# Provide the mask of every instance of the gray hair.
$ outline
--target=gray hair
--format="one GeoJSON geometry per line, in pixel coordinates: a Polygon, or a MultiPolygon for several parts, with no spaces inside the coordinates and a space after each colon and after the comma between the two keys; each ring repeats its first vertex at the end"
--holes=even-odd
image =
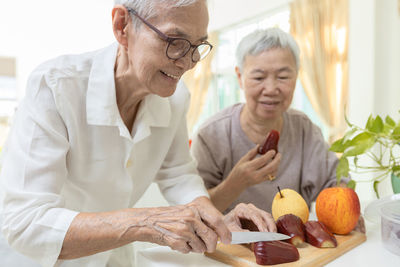
{"type": "Polygon", "coordinates": [[[300,64],[299,56],[300,52],[299,48],[297,43],[291,35],[285,32],[278,28],[269,28],[264,30],[257,30],[249,34],[242,39],[239,44],[236,50],[236,54],[237,64],[240,70],[242,69],[245,59],[249,55],[257,55],[263,52],[273,48],[288,48],[292,53],[294,57],[296,65],[296,70],[299,70],[300,64]]]}
{"type": "MultiPolygon", "coordinates": [[[[157,7],[160,3],[166,8],[173,8],[191,5],[201,0],[114,0],[115,6],[117,4],[132,8],[134,10],[141,16],[145,19],[149,19],[157,15],[157,7]]],[[[139,27],[139,19],[132,15],[132,20],[135,27],[139,27]]]]}

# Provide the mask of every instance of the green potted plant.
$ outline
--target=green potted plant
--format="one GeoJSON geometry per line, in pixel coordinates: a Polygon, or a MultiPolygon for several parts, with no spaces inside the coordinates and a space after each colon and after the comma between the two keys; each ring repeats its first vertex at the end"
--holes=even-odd
{"type": "MultiPolygon", "coordinates": [[[[357,173],[373,173],[373,189],[379,199],[378,184],[391,174],[392,185],[394,193],[400,193],[400,120],[396,122],[390,116],[386,116],[385,121],[379,116],[374,117],[370,115],[364,128],[358,126],[350,123],[347,118],[345,118],[349,128],[345,133],[343,137],[337,140],[331,145],[330,150],[338,153],[342,153],[336,171],[337,179],[339,184],[342,177],[348,177],[350,171],[357,173]],[[373,161],[370,166],[360,162],[360,157],[368,157],[373,161]]],[[[348,184],[349,187],[355,188],[356,184],[356,180],[351,180],[348,184]]]]}

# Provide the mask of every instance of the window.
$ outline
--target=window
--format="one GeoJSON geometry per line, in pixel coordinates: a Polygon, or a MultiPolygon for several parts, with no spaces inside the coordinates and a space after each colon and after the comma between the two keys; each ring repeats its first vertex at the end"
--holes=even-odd
{"type": "MultiPolygon", "coordinates": [[[[278,10],[272,14],[268,14],[250,21],[237,25],[231,27],[227,29],[220,31],[218,47],[213,60],[212,67],[214,76],[209,89],[206,103],[199,120],[192,130],[195,132],[199,126],[209,117],[226,107],[239,102],[244,102],[243,92],[239,87],[234,69],[236,62],[235,53],[237,45],[242,38],[256,29],[263,29],[271,27],[278,27],[284,31],[290,32],[290,22],[289,24],[290,14],[289,10],[286,6],[284,9],[278,10]]],[[[327,129],[322,123],[313,109],[299,81],[297,83],[291,107],[302,111],[308,115],[313,122],[321,128],[326,137],[327,129]]]]}
{"type": "Polygon", "coordinates": [[[17,105],[16,74],[16,63],[14,58],[10,58],[0,57],[0,149],[4,142],[8,133],[8,126],[10,118],[13,114],[17,105]]]}
{"type": "Polygon", "coordinates": [[[16,65],[15,58],[0,57],[0,117],[9,116],[13,113],[16,103],[17,99],[16,80],[16,65]]]}
{"type": "Polygon", "coordinates": [[[16,81],[15,77],[4,76],[0,76],[0,117],[10,116],[13,114],[16,104],[17,100],[16,89],[16,81]]]}

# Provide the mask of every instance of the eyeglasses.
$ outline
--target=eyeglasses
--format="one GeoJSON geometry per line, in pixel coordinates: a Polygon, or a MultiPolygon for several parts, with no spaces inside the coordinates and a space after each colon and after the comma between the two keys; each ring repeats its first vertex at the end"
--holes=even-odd
{"type": "Polygon", "coordinates": [[[179,59],[185,56],[189,52],[191,48],[194,48],[191,57],[192,61],[195,63],[203,59],[208,55],[211,50],[213,46],[209,42],[205,41],[197,45],[193,45],[189,40],[182,38],[175,38],[169,37],[163,33],[154,26],[152,25],[143,18],[134,10],[128,7],[126,7],[128,11],[137,17],[145,24],[155,32],[158,34],[161,39],[168,43],[166,50],[166,56],[170,59],[174,60],[179,59]]]}

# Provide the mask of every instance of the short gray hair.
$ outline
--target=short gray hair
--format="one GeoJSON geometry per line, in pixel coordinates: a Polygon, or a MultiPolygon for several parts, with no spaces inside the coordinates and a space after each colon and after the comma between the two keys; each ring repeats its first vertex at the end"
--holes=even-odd
{"type": "MultiPolygon", "coordinates": [[[[117,4],[132,8],[134,10],[141,16],[145,19],[151,18],[157,15],[157,5],[161,4],[167,8],[173,8],[191,5],[202,0],[114,0],[115,6],[117,4]]],[[[139,20],[134,16],[132,16],[133,24],[138,28],[139,20]]]]}
{"type": "Polygon", "coordinates": [[[288,48],[292,53],[294,57],[296,65],[296,70],[299,70],[300,64],[299,56],[300,52],[297,42],[294,39],[290,34],[285,32],[278,28],[269,28],[264,30],[257,30],[249,34],[242,39],[239,44],[236,50],[236,54],[237,64],[240,70],[242,69],[245,59],[249,55],[257,55],[263,52],[273,48],[288,48]]]}

